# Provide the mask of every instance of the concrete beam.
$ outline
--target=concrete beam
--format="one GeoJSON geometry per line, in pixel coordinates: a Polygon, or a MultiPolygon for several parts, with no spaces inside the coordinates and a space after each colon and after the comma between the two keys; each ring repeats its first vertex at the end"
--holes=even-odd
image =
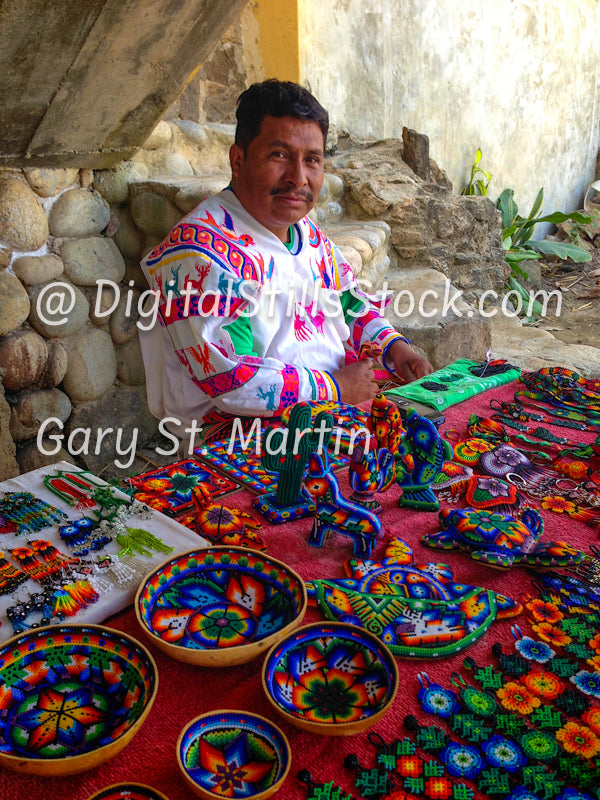
{"type": "Polygon", "coordinates": [[[18,0],[6,0],[0,7],[0,94],[3,98],[0,120],[3,136],[0,145],[0,163],[9,166],[73,166],[104,169],[131,155],[139,148],[248,0],[77,0],[38,0],[24,5],[18,0]]]}

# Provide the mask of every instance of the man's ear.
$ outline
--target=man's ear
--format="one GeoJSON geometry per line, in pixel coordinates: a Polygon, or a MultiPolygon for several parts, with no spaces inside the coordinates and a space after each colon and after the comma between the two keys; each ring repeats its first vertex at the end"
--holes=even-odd
{"type": "Polygon", "coordinates": [[[235,144],[230,147],[229,154],[229,159],[233,178],[237,178],[238,176],[241,165],[244,159],[244,153],[241,147],[235,144]]]}

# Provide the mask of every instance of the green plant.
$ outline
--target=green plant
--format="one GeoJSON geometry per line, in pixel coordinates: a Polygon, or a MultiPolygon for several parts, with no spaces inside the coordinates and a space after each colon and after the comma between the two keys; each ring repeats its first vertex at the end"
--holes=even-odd
{"type": "Polygon", "coordinates": [[[471,169],[471,174],[469,182],[465,188],[461,191],[461,195],[466,196],[483,196],[487,195],[487,190],[492,178],[492,174],[478,167],[482,157],[482,152],[479,147],[476,152],[474,162],[471,169]],[[479,177],[480,175],[484,178],[479,177]]]}
{"type": "Polygon", "coordinates": [[[539,192],[527,217],[523,217],[518,214],[518,207],[514,200],[514,189],[505,189],[498,198],[495,206],[501,211],[503,228],[503,238],[502,245],[506,253],[505,257],[511,268],[511,274],[514,279],[516,275],[528,277],[519,266],[521,261],[541,259],[544,254],[553,255],[565,260],[570,259],[579,264],[590,260],[591,256],[587,251],[573,243],[536,240],[532,238],[535,226],[544,222],[556,224],[570,220],[576,224],[586,224],[592,221],[590,215],[575,211],[567,213],[557,212],[546,215],[539,215],[544,195],[542,187],[539,192]]]}

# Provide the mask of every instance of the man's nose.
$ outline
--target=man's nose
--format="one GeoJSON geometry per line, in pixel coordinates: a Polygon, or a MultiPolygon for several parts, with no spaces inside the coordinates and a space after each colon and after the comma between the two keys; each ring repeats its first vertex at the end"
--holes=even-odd
{"type": "Polygon", "coordinates": [[[292,183],[297,187],[305,185],[307,182],[307,173],[306,166],[302,158],[298,158],[288,159],[286,174],[285,176],[288,181],[292,183]]]}

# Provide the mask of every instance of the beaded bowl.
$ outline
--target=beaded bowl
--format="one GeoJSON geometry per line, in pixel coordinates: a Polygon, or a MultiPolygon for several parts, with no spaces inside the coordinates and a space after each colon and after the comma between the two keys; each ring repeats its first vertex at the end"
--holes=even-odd
{"type": "Polygon", "coordinates": [[[259,715],[233,710],[220,710],[202,715],[191,721],[181,733],[177,746],[177,755],[179,766],[190,789],[199,797],[212,800],[217,797],[248,798],[255,800],[269,797],[277,791],[287,776],[291,762],[291,752],[287,738],[276,725],[259,715]]]}
{"type": "Polygon", "coordinates": [[[138,621],[152,642],[170,656],[187,663],[203,666],[231,666],[244,663],[258,656],[300,624],[308,602],[303,579],[283,563],[249,548],[223,546],[191,551],[166,560],[149,574],[139,588],[135,600],[135,608],[138,621]]]}
{"type": "Polygon", "coordinates": [[[87,800],[169,800],[164,794],[147,785],[138,783],[126,782],[124,783],[119,783],[108,786],[90,796],[87,800]]]}
{"type": "Polygon", "coordinates": [[[299,629],[272,647],[264,660],[262,680],[267,697],[285,719],[300,728],[316,733],[331,735],[350,735],[370,727],[385,714],[393,702],[398,686],[398,669],[393,656],[386,646],[373,635],[356,626],[344,623],[315,623],[299,629]]]}
{"type": "Polygon", "coordinates": [[[73,774],[93,768],[114,756],[128,744],[143,723],[154,701],[158,684],[156,665],[150,653],[136,640],[118,631],[95,625],[60,624],[31,630],[10,639],[0,647],[0,686],[2,691],[0,738],[0,766],[27,774],[53,776],[73,774]]]}

